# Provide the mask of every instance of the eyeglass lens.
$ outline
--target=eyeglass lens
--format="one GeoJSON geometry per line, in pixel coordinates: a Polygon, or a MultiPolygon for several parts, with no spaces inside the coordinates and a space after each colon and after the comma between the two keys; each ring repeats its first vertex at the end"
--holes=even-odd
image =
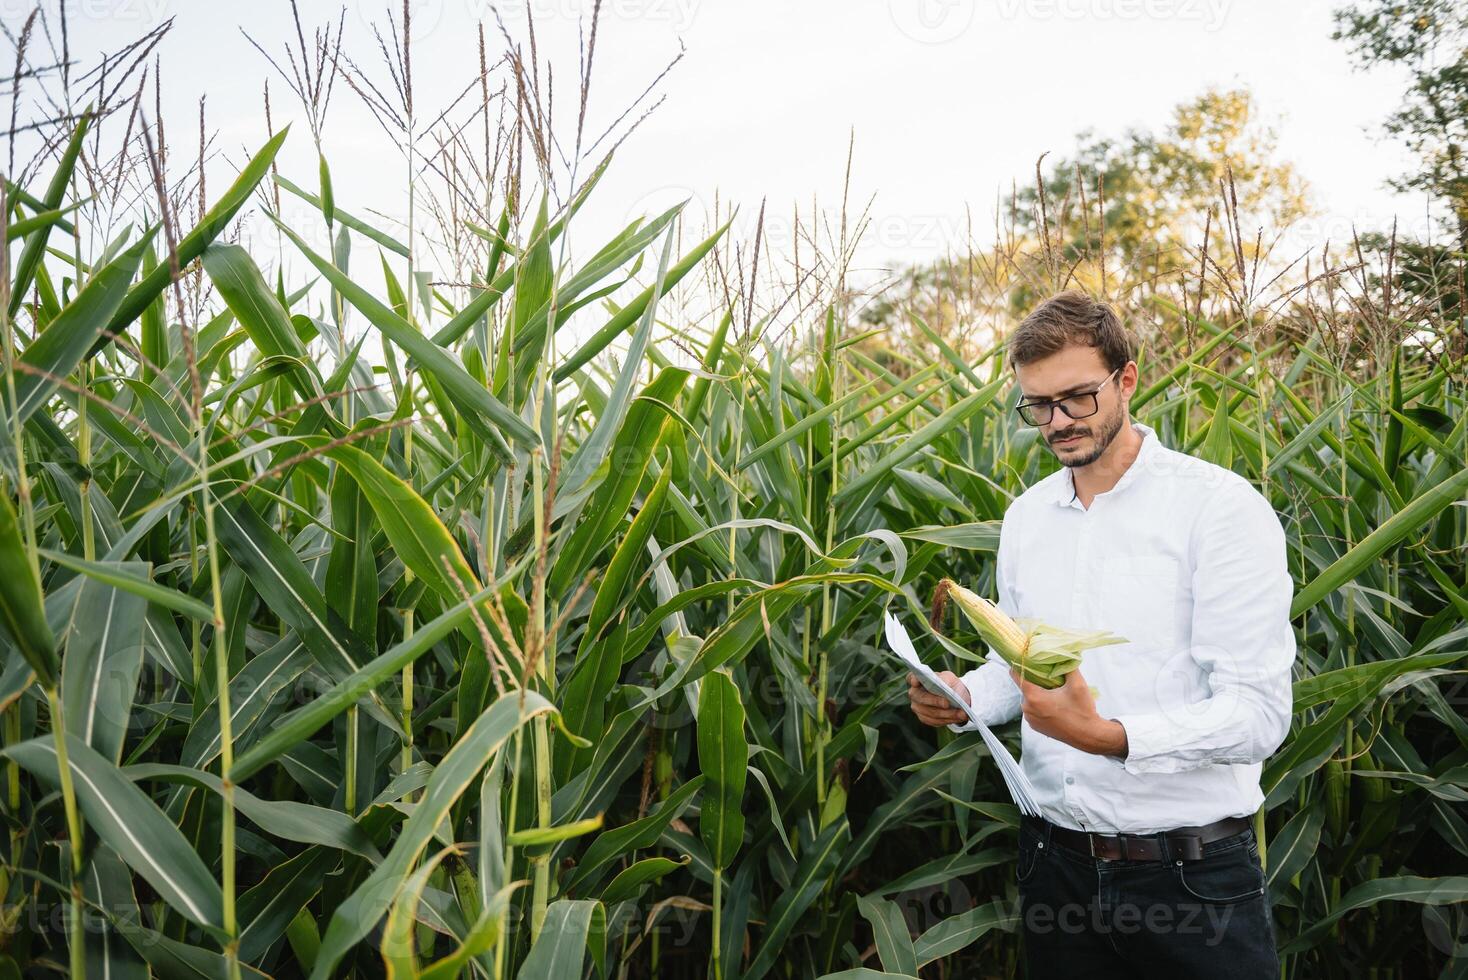
{"type": "Polygon", "coordinates": [[[1032,425],[1042,425],[1048,423],[1051,419],[1054,407],[1058,406],[1065,415],[1072,419],[1084,418],[1097,413],[1099,406],[1096,392],[1075,395],[1055,402],[1040,403],[1020,406],[1020,413],[1026,422],[1032,425]]]}

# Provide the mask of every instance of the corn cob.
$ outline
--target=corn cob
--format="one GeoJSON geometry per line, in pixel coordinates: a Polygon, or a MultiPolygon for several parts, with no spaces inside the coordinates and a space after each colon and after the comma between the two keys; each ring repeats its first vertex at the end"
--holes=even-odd
{"type": "Polygon", "coordinates": [[[947,578],[939,581],[934,600],[934,621],[941,619],[941,610],[946,598],[951,596],[969,621],[994,651],[1019,672],[1022,677],[1044,688],[1053,689],[1063,685],[1065,676],[1079,665],[1083,650],[1128,641],[1105,630],[1077,630],[1055,627],[1027,617],[1013,619],[993,603],[947,578]]]}

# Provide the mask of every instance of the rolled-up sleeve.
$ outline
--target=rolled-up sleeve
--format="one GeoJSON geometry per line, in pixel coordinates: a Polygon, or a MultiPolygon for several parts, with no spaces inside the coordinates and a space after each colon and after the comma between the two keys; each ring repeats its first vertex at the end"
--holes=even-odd
{"type": "Polygon", "coordinates": [[[1191,642],[1185,652],[1207,676],[1207,697],[1163,705],[1159,711],[1114,716],[1126,730],[1128,750],[1125,758],[1107,757],[1133,774],[1176,772],[1211,764],[1252,764],[1262,762],[1278,748],[1288,733],[1292,708],[1292,667],[1297,650],[1289,612],[1293,594],[1283,529],[1269,501],[1249,483],[1232,482],[1204,507],[1190,542],[1194,557],[1191,585],[1193,601],[1191,642]]]}
{"type": "MultiPolygon", "coordinates": [[[[989,728],[1017,718],[1021,711],[1021,694],[1010,675],[1008,664],[989,646],[986,661],[959,677],[970,693],[970,701],[978,718],[989,728]]],[[[1018,616],[1009,585],[1011,563],[1009,543],[1015,539],[1011,516],[1007,515],[1001,526],[996,558],[997,607],[1012,617],[1018,616]]],[[[975,731],[978,727],[970,721],[962,724],[949,724],[948,728],[954,732],[975,731]]]]}

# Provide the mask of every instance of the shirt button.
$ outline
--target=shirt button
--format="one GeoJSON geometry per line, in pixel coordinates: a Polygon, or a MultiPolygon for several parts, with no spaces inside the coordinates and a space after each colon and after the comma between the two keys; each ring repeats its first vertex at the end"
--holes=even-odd
{"type": "Polygon", "coordinates": [[[1074,776],[1067,776],[1064,781],[1068,784],[1074,784],[1074,776]]]}

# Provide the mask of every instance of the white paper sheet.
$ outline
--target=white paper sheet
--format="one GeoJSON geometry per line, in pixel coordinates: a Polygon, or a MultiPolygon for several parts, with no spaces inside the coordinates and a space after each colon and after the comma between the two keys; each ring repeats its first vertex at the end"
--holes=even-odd
{"type": "Polygon", "coordinates": [[[895,615],[888,611],[885,618],[885,632],[888,645],[909,667],[927,690],[942,696],[961,709],[976,726],[1000,770],[1010,794],[1023,813],[1039,817],[1040,811],[1035,802],[1034,788],[1015,759],[1001,741],[979,720],[970,706],[929,668],[919,660],[914,647],[904,627],[895,615]]]}

